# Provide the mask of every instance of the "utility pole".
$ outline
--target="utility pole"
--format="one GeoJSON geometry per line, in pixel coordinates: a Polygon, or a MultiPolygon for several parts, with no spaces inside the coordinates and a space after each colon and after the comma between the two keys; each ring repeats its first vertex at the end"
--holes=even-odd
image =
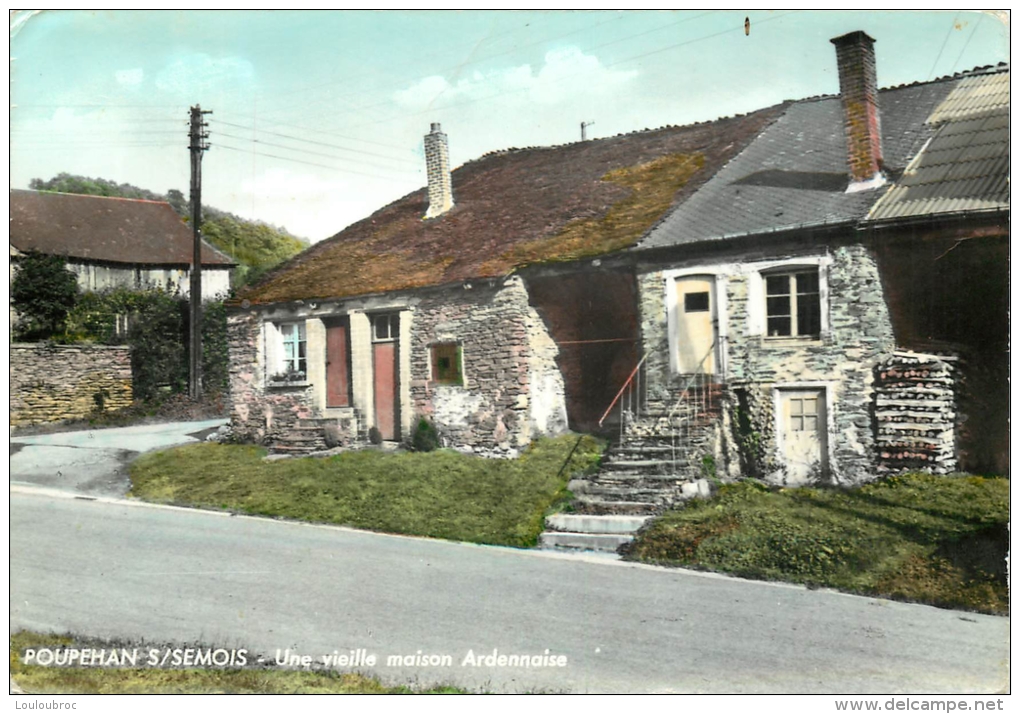
{"type": "Polygon", "coordinates": [[[190,339],[189,382],[191,399],[197,400],[202,397],[202,334],[201,223],[201,164],[203,152],[209,148],[206,140],[210,134],[202,130],[209,125],[203,122],[203,115],[213,112],[201,110],[200,104],[190,108],[189,146],[191,157],[191,177],[190,194],[193,235],[193,259],[190,277],[190,339]]]}
{"type": "Polygon", "coordinates": [[[588,126],[594,125],[595,121],[587,122],[582,121],[580,125],[581,129],[581,141],[587,141],[587,134],[586,130],[588,126]]]}

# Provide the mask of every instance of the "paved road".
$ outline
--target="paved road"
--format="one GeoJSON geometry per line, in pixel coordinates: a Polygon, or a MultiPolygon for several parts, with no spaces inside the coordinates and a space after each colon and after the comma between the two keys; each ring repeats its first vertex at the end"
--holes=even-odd
{"type": "Polygon", "coordinates": [[[360,668],[390,682],[446,682],[498,691],[540,690],[590,692],[996,692],[1008,685],[1008,619],[616,562],[391,536],[324,527],[52,494],[11,486],[11,628],[78,632],[97,636],[248,647],[274,658],[277,648],[315,657],[360,648],[380,657],[379,665],[360,668]],[[563,654],[567,667],[536,669],[460,666],[467,652],[490,654],[495,647],[503,654],[563,654]],[[452,655],[453,666],[443,668],[386,666],[387,655],[413,655],[452,655]]]}
{"type": "Polygon", "coordinates": [[[199,441],[208,433],[228,420],[214,420],[142,425],[122,428],[100,429],[10,438],[10,479],[12,483],[26,483],[91,495],[124,496],[130,485],[124,466],[141,452],[199,441]]]}

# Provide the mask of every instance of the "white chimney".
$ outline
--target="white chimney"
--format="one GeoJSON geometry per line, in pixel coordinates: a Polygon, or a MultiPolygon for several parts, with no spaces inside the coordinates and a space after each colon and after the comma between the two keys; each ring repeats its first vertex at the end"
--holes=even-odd
{"type": "Polygon", "coordinates": [[[424,143],[428,182],[428,197],[429,203],[425,218],[435,218],[450,210],[454,206],[447,135],[441,131],[440,123],[432,123],[430,133],[424,136],[424,143]]]}

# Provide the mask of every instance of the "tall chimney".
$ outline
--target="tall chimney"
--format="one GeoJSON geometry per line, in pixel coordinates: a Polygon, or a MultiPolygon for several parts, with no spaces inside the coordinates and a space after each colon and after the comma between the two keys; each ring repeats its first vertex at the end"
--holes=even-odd
{"type": "Polygon", "coordinates": [[[841,99],[843,108],[851,181],[848,192],[877,188],[886,182],[882,172],[883,162],[881,142],[881,132],[874,48],[874,39],[860,30],[830,40],[836,47],[841,99]]]}
{"type": "Polygon", "coordinates": [[[424,137],[425,154],[427,170],[429,203],[425,218],[432,218],[442,215],[454,206],[447,135],[441,131],[440,123],[431,123],[431,132],[424,137]]]}

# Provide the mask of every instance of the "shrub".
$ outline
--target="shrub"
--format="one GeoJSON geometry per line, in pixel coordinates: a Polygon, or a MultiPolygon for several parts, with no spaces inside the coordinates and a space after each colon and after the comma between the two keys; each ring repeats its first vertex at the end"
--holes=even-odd
{"type": "Polygon", "coordinates": [[[32,341],[62,338],[69,312],[74,308],[79,296],[77,277],[66,266],[66,262],[62,257],[30,252],[16,260],[17,269],[11,281],[11,305],[18,313],[19,319],[15,327],[16,338],[32,341]]]}
{"type": "Polygon", "coordinates": [[[440,445],[439,436],[434,424],[425,417],[421,417],[418,421],[417,427],[413,435],[412,443],[412,447],[415,451],[428,452],[435,451],[440,445]]]}
{"type": "Polygon", "coordinates": [[[373,426],[369,431],[369,440],[371,444],[377,445],[381,445],[383,442],[383,437],[381,432],[378,428],[373,426]]]}

